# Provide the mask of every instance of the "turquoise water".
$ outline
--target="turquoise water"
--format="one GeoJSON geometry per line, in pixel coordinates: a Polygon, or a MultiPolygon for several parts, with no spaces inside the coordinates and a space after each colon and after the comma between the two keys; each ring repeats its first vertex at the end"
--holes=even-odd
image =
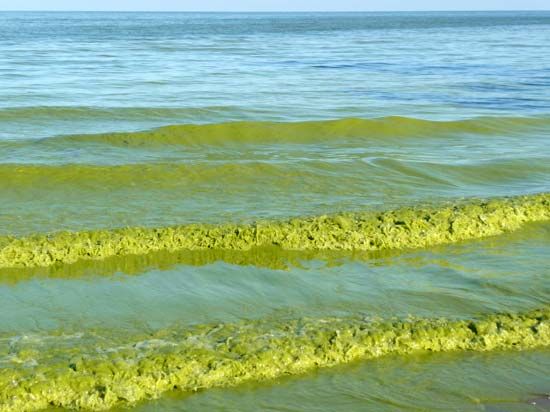
{"type": "Polygon", "coordinates": [[[370,13],[8,13],[0,14],[0,411],[129,408],[141,411],[228,410],[315,411],[350,410],[548,410],[550,354],[547,331],[550,294],[550,12],[370,13]],[[308,338],[310,328],[346,335],[357,328],[357,316],[382,337],[386,323],[427,319],[428,331],[409,336],[415,350],[402,346],[392,323],[387,340],[346,343],[371,355],[352,356],[324,335],[308,338]],[[496,314],[513,317],[517,312],[530,319],[504,332],[497,326],[497,338],[476,328],[475,336],[463,346],[449,348],[462,336],[459,322],[480,322],[496,314]],[[289,357],[295,344],[315,351],[316,361],[289,357]],[[436,330],[446,331],[436,346],[430,339],[436,330]],[[220,343],[240,342],[227,353],[220,343]]]}

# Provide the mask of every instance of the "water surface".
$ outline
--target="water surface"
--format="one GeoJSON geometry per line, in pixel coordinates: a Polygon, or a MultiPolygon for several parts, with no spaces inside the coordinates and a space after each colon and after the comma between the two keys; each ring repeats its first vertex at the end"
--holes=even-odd
{"type": "MultiPolygon", "coordinates": [[[[271,410],[271,411],[436,410],[484,411],[548,410],[550,354],[544,336],[550,302],[550,205],[540,207],[536,219],[527,208],[524,220],[501,212],[511,197],[518,204],[550,191],[550,12],[460,12],[460,13],[0,13],[0,411],[114,407],[114,411],[271,410]],[[308,325],[333,328],[336,337],[367,322],[365,328],[382,337],[383,329],[427,318],[428,331],[409,338],[427,351],[406,351],[401,345],[384,357],[352,360],[334,339],[306,340],[308,325]],[[457,213],[448,219],[449,227],[437,229],[446,241],[371,250],[341,250],[335,240],[336,224],[341,235],[349,213],[378,217],[399,209],[387,223],[382,218],[372,236],[398,236],[406,232],[421,238],[423,228],[434,216],[457,213]],[[108,253],[100,260],[93,250],[108,250],[116,233],[119,244],[140,244],[156,229],[193,224],[210,228],[213,240],[208,248],[155,249],[149,253],[108,253]],[[226,237],[253,227],[288,224],[299,228],[292,234],[331,247],[304,248],[297,239],[251,248],[216,247],[226,237]],[[300,338],[307,349],[319,344],[317,367],[294,369],[282,360],[300,338]],[[535,337],[532,345],[502,339],[499,322],[496,331],[480,329],[492,315],[511,319],[516,332],[535,337]],[[251,353],[277,355],[282,369],[273,370],[278,361],[243,363],[236,341],[251,353]],[[462,332],[460,321],[474,326],[467,350],[449,349],[462,332]],[[57,255],[52,245],[70,231],[75,241],[63,243],[63,251],[77,251],[75,262],[57,255]],[[195,369],[183,375],[172,366],[196,357],[195,369]],[[198,393],[183,387],[178,378],[196,375],[198,393]],[[173,390],[155,392],[160,380],[173,375],[173,390]],[[469,215],[461,214],[461,205],[473,205],[469,215]],[[425,222],[410,217],[426,211],[425,222]],[[306,233],[314,222],[329,222],[306,233]],[[213,350],[210,362],[200,350],[213,350]],[[242,369],[222,369],[233,362],[242,369]]],[[[381,353],[396,342],[376,341],[381,353]]],[[[345,240],[354,238],[362,229],[348,232],[345,240]]]]}

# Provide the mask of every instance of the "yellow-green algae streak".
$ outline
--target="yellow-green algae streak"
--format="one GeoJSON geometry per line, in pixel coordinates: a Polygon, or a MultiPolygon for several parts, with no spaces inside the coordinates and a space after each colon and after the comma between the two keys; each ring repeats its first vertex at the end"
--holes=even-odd
{"type": "Polygon", "coordinates": [[[175,145],[204,145],[240,143],[304,143],[349,138],[377,138],[430,137],[454,133],[467,133],[483,135],[498,134],[504,132],[520,132],[526,129],[546,128],[550,122],[548,117],[480,117],[466,120],[444,121],[436,121],[396,116],[373,119],[349,118],[334,120],[291,122],[242,121],[211,124],[184,124],[168,126],[141,132],[129,132],[60,136],[52,140],[57,141],[96,142],[128,147],[136,146],[175,145]]]}
{"type": "Polygon", "coordinates": [[[51,406],[99,410],[157,397],[169,390],[192,391],[208,388],[236,385],[245,381],[273,379],[285,375],[302,373],[322,367],[328,367],[357,360],[374,358],[390,354],[407,354],[424,351],[440,352],[455,351],[487,351],[499,349],[524,349],[548,346],[550,342],[550,307],[519,314],[495,314],[476,320],[415,319],[399,320],[371,320],[359,317],[276,321],[255,321],[232,324],[200,325],[187,328],[172,328],[145,335],[126,336],[121,332],[69,335],[58,334],[41,337],[26,336],[19,339],[1,339],[0,412],[36,411],[51,406]]]}
{"type": "Polygon", "coordinates": [[[227,250],[249,250],[255,247],[276,246],[288,250],[354,250],[367,251],[424,247],[496,235],[519,228],[525,223],[550,219],[550,193],[494,199],[486,201],[472,201],[441,207],[413,207],[381,212],[349,213],[303,218],[296,218],[285,221],[261,221],[250,224],[228,224],[216,225],[194,224],[161,228],[126,228],[111,230],[64,232],[48,235],[36,235],[22,238],[6,237],[0,238],[0,267],[33,267],[72,263],[82,259],[103,259],[108,257],[164,251],[218,249],[227,250]]]}

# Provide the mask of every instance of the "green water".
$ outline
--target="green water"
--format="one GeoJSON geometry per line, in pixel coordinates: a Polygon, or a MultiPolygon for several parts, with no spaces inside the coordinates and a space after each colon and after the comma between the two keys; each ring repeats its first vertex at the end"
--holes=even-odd
{"type": "Polygon", "coordinates": [[[549,410],[550,371],[550,57],[550,13],[470,13],[310,14],[0,13],[0,412],[77,409],[122,411],[253,410],[286,411],[434,410],[497,411],[549,410]]]}

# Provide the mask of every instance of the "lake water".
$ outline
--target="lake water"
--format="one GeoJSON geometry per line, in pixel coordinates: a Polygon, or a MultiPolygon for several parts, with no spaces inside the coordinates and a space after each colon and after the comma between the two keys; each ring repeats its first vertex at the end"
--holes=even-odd
{"type": "Polygon", "coordinates": [[[0,12],[0,412],[65,408],[152,411],[246,410],[293,411],[425,410],[498,411],[548,410],[550,351],[550,12],[356,13],[75,13],[0,12]]]}

